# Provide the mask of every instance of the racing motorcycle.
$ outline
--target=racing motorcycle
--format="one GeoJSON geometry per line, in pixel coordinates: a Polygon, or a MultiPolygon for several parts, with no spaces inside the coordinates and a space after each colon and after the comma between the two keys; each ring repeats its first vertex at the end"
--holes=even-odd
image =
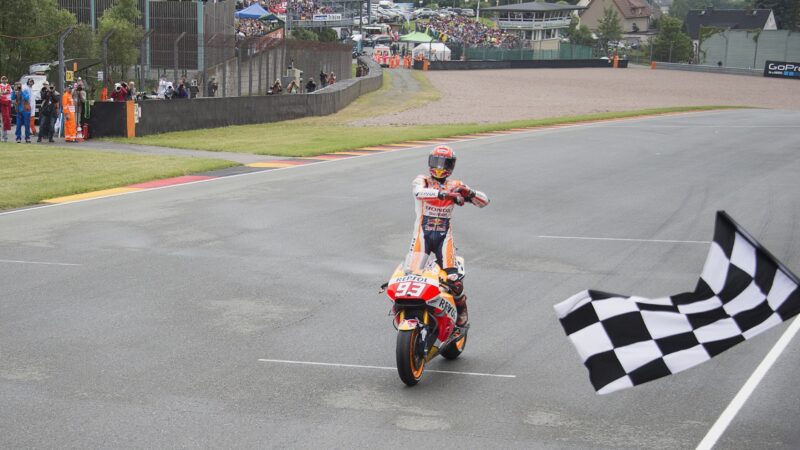
{"type": "MultiPolygon", "coordinates": [[[[396,363],[400,378],[408,386],[415,386],[421,378],[426,364],[440,353],[444,358],[452,360],[458,358],[465,348],[469,325],[462,327],[456,326],[457,310],[447,273],[439,267],[435,257],[428,254],[410,253],[403,262],[396,268],[389,281],[381,287],[393,303],[394,326],[398,331],[396,346],[396,363]]],[[[457,280],[463,278],[465,272],[463,258],[456,257],[457,280]]]]}

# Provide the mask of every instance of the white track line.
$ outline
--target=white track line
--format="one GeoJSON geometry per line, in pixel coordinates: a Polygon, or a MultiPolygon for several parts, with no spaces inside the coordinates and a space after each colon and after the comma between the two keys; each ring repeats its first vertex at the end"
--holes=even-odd
{"type": "Polygon", "coordinates": [[[66,266],[82,266],[82,264],[51,262],[27,261],[17,260],[10,260],[0,259],[0,263],[4,263],[27,264],[49,265],[66,266]]]}
{"type": "Polygon", "coordinates": [[[566,236],[561,236],[541,235],[537,238],[550,239],[562,239],[585,240],[615,241],[647,242],[662,243],[682,243],[705,244],[710,244],[710,241],[679,240],[670,240],[648,239],[615,238],[599,237],[588,237],[566,236]]]}
{"type": "MultiPolygon", "coordinates": [[[[337,363],[328,363],[320,362],[300,361],[269,359],[258,359],[259,362],[266,362],[292,364],[305,365],[311,365],[333,367],[355,368],[383,370],[396,370],[395,367],[374,366],[368,365],[341,364],[337,363]]],[[[453,371],[433,370],[427,369],[424,371],[428,372],[463,375],[492,377],[505,378],[516,378],[516,375],[494,374],[483,373],[463,372],[453,371]]]]}
{"type": "Polygon", "coordinates": [[[745,403],[777,359],[800,329],[800,316],[798,316],[775,344],[740,390],[720,416],[696,448],[696,450],[710,450],[717,442],[738,412],[745,403]]]}

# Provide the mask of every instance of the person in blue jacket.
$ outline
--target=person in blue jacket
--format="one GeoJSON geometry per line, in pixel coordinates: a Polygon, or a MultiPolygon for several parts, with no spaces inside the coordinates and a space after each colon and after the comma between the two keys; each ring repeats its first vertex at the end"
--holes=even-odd
{"type": "Polygon", "coordinates": [[[11,97],[12,105],[16,112],[16,142],[21,143],[21,128],[24,124],[25,130],[25,143],[31,143],[30,138],[31,131],[30,126],[31,109],[30,102],[30,90],[23,90],[20,83],[16,83],[11,97]]]}

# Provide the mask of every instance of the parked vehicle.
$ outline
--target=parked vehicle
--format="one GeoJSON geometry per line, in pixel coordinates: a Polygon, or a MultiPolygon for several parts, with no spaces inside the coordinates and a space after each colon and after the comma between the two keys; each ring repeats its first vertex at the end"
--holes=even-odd
{"type": "Polygon", "coordinates": [[[376,35],[368,37],[364,41],[364,47],[374,47],[378,45],[385,45],[387,46],[391,44],[392,40],[390,36],[386,35],[376,35]]]}
{"type": "Polygon", "coordinates": [[[467,17],[475,17],[475,13],[472,9],[468,8],[462,8],[460,12],[461,15],[467,17]]]}

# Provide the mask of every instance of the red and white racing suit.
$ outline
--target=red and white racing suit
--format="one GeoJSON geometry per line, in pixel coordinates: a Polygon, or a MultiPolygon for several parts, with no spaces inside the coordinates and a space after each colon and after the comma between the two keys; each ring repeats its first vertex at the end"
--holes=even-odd
{"type": "MultiPolygon", "coordinates": [[[[455,204],[451,198],[440,198],[440,191],[454,191],[462,186],[467,186],[459,180],[446,180],[443,184],[432,177],[420,174],[412,181],[412,189],[416,202],[415,208],[416,212],[415,229],[410,252],[428,254],[434,251],[439,266],[446,270],[455,268],[455,246],[453,242],[451,220],[455,204]]],[[[465,202],[469,202],[478,207],[485,207],[489,202],[488,197],[482,192],[473,189],[474,195],[470,198],[465,198],[465,202]]]]}

